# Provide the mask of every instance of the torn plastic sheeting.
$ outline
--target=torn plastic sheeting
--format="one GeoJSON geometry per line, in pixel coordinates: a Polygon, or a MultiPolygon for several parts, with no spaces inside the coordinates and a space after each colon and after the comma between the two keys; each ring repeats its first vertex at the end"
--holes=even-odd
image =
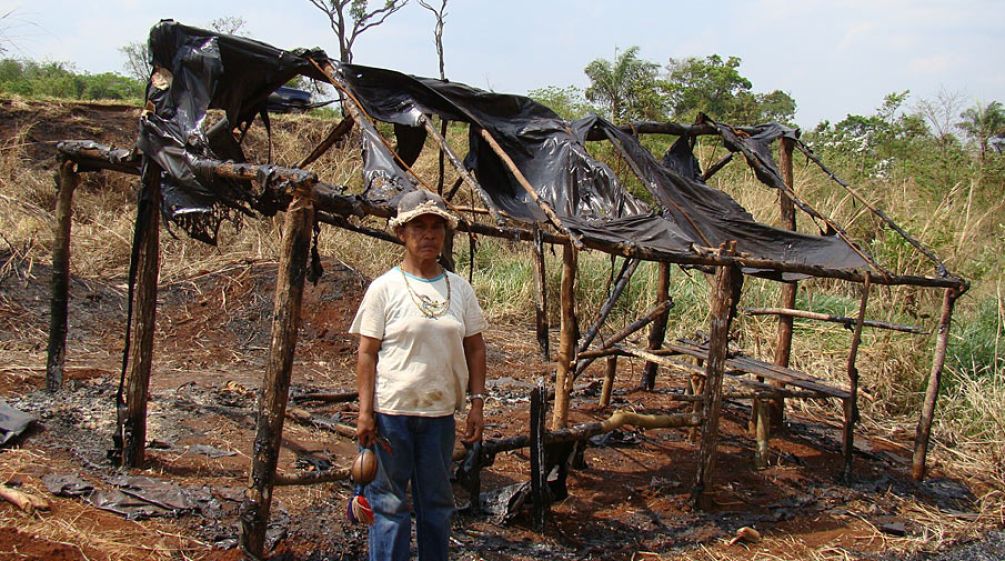
{"type": "Polygon", "coordinates": [[[249,213],[252,208],[268,215],[270,208],[259,209],[257,201],[249,200],[243,185],[236,182],[199,174],[192,169],[193,157],[244,162],[244,157],[239,144],[232,137],[232,129],[246,130],[256,115],[264,114],[267,98],[270,93],[296,75],[325,79],[309,60],[325,61],[328,57],[320,50],[285,51],[251,39],[220,34],[183,25],[170,20],[163,20],[152,28],[148,44],[157,77],[147,89],[147,99],[154,104],[154,112],[142,119],[138,148],[146,155],[154,159],[173,179],[162,192],[164,215],[194,238],[215,245],[220,222],[229,216],[226,207],[249,213]],[[206,135],[201,129],[210,108],[224,109],[227,119],[206,135]]]}
{"type": "Polygon", "coordinates": [[[361,133],[364,184],[365,188],[363,196],[368,199],[378,203],[395,204],[401,194],[419,188],[418,184],[411,174],[405,173],[395,160],[394,154],[387,148],[378,132],[369,122],[358,123],[361,133]]]}
{"type": "Polygon", "coordinates": [[[646,205],[621,189],[612,171],[605,165],[589,157],[584,146],[574,138],[568,122],[562,120],[551,110],[527,97],[486,92],[458,83],[410,76],[390,70],[353,65],[340,65],[340,74],[369,115],[385,122],[416,127],[422,114],[435,114],[446,120],[466,122],[471,125],[470,151],[464,165],[472,170],[497,207],[516,219],[535,222],[544,221],[546,217],[478,133],[478,129],[486,129],[507,150],[507,154],[537,191],[559,214],[592,218],[612,218],[648,213],[646,205]]]}
{"type": "Polygon", "coordinates": [[[723,139],[726,148],[733,152],[741,152],[745,157],[760,181],[764,184],[774,188],[780,189],[784,188],[784,181],[774,162],[770,147],[771,142],[780,137],[784,137],[795,140],[799,139],[793,130],[775,123],[742,129],[744,136],[739,135],[732,127],[717,123],[713,123],[723,139]]]}
{"type": "Polygon", "coordinates": [[[9,405],[5,401],[0,401],[0,447],[6,444],[10,441],[24,433],[32,422],[37,419],[33,416],[23,412],[9,405]]]}
{"type": "Polygon", "coordinates": [[[637,446],[642,443],[642,436],[640,431],[632,431],[628,432],[616,429],[612,431],[590,437],[589,441],[592,446],[601,447],[612,447],[616,448],[637,446]]]}
{"type": "Polygon", "coordinates": [[[480,510],[491,516],[493,522],[500,525],[505,523],[517,516],[531,495],[531,483],[527,481],[510,485],[491,491],[482,493],[479,498],[480,510]]]}
{"type": "MultiPolygon", "coordinates": [[[[752,257],[845,270],[864,268],[865,262],[844,241],[832,236],[809,236],[761,225],[727,194],[704,185],[686,142],[678,142],[669,156],[685,166],[663,165],[634,138],[595,116],[572,123],[561,120],[553,111],[527,97],[486,92],[462,84],[410,76],[394,71],[332,62],[352,96],[371,117],[397,125],[400,162],[372,128],[363,123],[365,196],[378,203],[392,204],[401,193],[418,187],[415,180],[403,169],[421,152],[421,118],[432,114],[471,125],[466,166],[474,172],[493,205],[518,220],[541,223],[547,218],[480,135],[480,130],[490,131],[539,195],[570,228],[577,228],[581,235],[604,242],[676,252],[694,252],[694,246],[715,247],[726,240],[737,240],[739,251],[752,257]],[[659,216],[623,188],[610,168],[590,157],[584,146],[587,133],[598,129],[625,151],[633,166],[641,171],[643,182],[667,211],[659,216]]],[[[201,198],[243,209],[253,205],[221,182],[195,174],[190,159],[213,156],[199,126],[206,107],[223,107],[232,123],[248,123],[273,86],[296,73],[318,74],[308,59],[324,57],[320,51],[291,53],[254,41],[224,36],[164,21],[151,32],[151,47],[156,61],[169,65],[175,75],[168,92],[152,91],[160,121],[150,118],[145,126],[157,129],[148,133],[140,148],[158,159],[186,192],[195,196],[188,231],[193,232],[200,213],[213,220],[201,198]]],[[[793,130],[773,124],[739,130],[715,123],[730,150],[741,150],[760,178],[777,187],[780,176],[770,157],[769,142],[781,136],[794,136],[793,130]]],[[[203,228],[204,237],[215,237],[214,230],[203,228]]],[[[773,275],[788,281],[792,275],[773,275]]]]}
{"type": "MultiPolygon", "coordinates": [[[[714,247],[728,240],[736,240],[738,251],[760,258],[847,270],[867,268],[867,264],[848,244],[836,236],[814,236],[771,227],[755,221],[752,215],[727,194],[707,186],[701,181],[690,179],[663,165],[633,137],[599,118],[595,119],[590,127],[600,127],[609,137],[617,140],[644,177],[643,183],[667,211],[664,216],[698,244],[714,247]]],[[[683,151],[691,152],[687,142],[681,137],[671,149],[678,161],[687,161],[683,151]]],[[[784,280],[791,280],[792,275],[783,275],[784,280]]]]}
{"type": "MultiPolygon", "coordinates": [[[[540,222],[546,218],[475,129],[483,128],[496,134],[516,166],[566,225],[588,238],[673,252],[691,252],[694,246],[715,247],[728,240],[738,240],[738,250],[754,257],[840,269],[864,268],[865,262],[844,241],[832,236],[809,236],[760,224],[728,194],[704,185],[686,137],[679,139],[667,156],[675,165],[664,166],[634,138],[595,115],[569,124],[544,107],[525,97],[483,93],[461,84],[412,77],[391,71],[343,64],[342,71],[355,97],[373,117],[392,123],[410,125],[417,121],[416,115],[429,112],[473,124],[469,139],[471,150],[464,164],[472,169],[496,206],[517,219],[540,222]],[[619,145],[642,175],[643,182],[666,210],[662,218],[654,216],[645,205],[626,192],[608,167],[590,158],[583,145],[589,132],[599,130],[619,145]]],[[[767,142],[795,132],[774,123],[750,129],[750,137],[742,139],[728,127],[717,124],[748,152],[758,155],[758,169],[778,178],[767,142]]],[[[789,281],[794,275],[774,275],[789,281]]]]}
{"type": "Polygon", "coordinates": [[[210,518],[218,518],[221,505],[216,495],[207,488],[186,489],[169,482],[141,476],[118,476],[106,480],[114,489],[99,489],[78,474],[54,474],[46,475],[41,479],[51,493],[58,496],[78,497],[97,508],[115,513],[132,520],[140,520],[155,517],[177,517],[191,513],[198,513],[210,518]]]}

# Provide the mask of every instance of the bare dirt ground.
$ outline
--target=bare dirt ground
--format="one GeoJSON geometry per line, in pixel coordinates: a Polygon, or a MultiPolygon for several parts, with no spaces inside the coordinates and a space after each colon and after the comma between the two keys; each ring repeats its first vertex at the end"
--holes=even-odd
{"type": "MultiPolygon", "coordinates": [[[[0,400],[39,418],[26,437],[0,451],[0,481],[51,501],[51,511],[28,514],[0,501],[0,560],[121,560],[166,559],[237,560],[238,503],[246,483],[254,429],[255,395],[264,373],[276,264],[245,260],[160,287],[149,416],[147,465],[130,473],[162,481],[205,499],[199,508],[177,509],[172,516],[135,520],[98,508],[76,497],[53,497],[42,478],[75,474],[102,492],[116,489],[119,475],[105,456],[112,443],[125,314],[125,289],[123,278],[73,281],[65,390],[51,396],[45,390],[44,370],[48,323],[48,266],[0,251],[0,400]]],[[[973,551],[951,547],[1002,527],[1002,483],[991,478],[966,476],[939,464],[920,485],[909,478],[913,425],[877,434],[859,430],[854,483],[838,484],[840,465],[839,407],[790,413],[786,434],[773,440],[770,467],[759,472],[752,467],[753,441],[747,429],[749,405],[726,401],[712,509],[698,512],[689,506],[698,446],[681,430],[622,431],[585,449],[585,468],[571,472],[568,498],[553,505],[543,534],[532,532],[530,512],[520,509],[505,523],[488,516],[457,516],[452,550],[457,559],[859,559],[928,558],[938,548],[954,550],[939,559],[1003,559],[1001,534],[991,534],[973,551]],[[740,527],[755,527],[763,537],[756,543],[729,543],[740,527]]],[[[367,280],[336,261],[326,261],[323,280],[307,288],[291,393],[352,391],[353,340],[345,332],[367,280]]],[[[343,512],[352,490],[347,482],[276,489],[269,538],[272,558],[295,561],[365,558],[365,529],[347,524],[343,512]]],[[[488,331],[490,375],[486,438],[514,436],[528,431],[528,395],[533,384],[552,369],[540,359],[528,327],[505,325],[488,331]]],[[[354,423],[355,404],[299,403],[287,420],[279,469],[284,473],[347,465],[356,450],[353,442],[329,430],[330,422],[354,423]]],[[[612,408],[666,413],[681,407],[667,397],[681,382],[664,376],[656,393],[635,390],[642,365],[624,362],[612,408]]],[[[78,131],[36,129],[37,139],[88,137],[114,142],[101,131],[136,122],[127,110],[101,118],[102,110],[82,107],[87,126],[78,131]]],[[[483,492],[529,479],[527,451],[500,454],[483,475],[483,492]]],[[[588,372],[575,392],[573,422],[601,420],[611,413],[596,407],[599,372],[588,372]]],[[[0,131],[7,135],[14,109],[7,107],[0,131]]],[[[469,500],[458,486],[458,503],[469,500]]],[[[39,158],[51,151],[40,144],[39,158]]]]}

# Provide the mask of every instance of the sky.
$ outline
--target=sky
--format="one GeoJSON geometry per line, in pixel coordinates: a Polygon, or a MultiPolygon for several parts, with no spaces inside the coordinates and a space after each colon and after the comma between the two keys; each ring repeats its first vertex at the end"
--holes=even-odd
{"type": "MultiPolygon", "coordinates": [[[[640,0],[449,0],[443,38],[447,78],[484,89],[519,94],[549,86],[589,86],[583,68],[594,59],[612,57],[632,46],[640,47],[639,57],[665,65],[669,58],[719,56],[742,58],[740,72],[752,81],[754,92],[787,91],[797,102],[796,122],[808,129],[823,120],[837,122],[849,114],[872,115],[889,93],[911,90],[907,105],[954,96],[963,108],[996,100],[1005,102],[1005,0],[727,0],[711,1],[640,0]]],[[[124,55],[118,50],[126,44],[145,41],[150,27],[163,17],[203,28],[219,17],[241,17],[246,35],[284,49],[320,47],[336,58],[339,48],[326,16],[307,0],[226,0],[200,1],[108,0],[104,1],[0,0],[0,35],[7,40],[8,56],[72,63],[77,70],[90,72],[123,71],[124,55]]],[[[413,1],[404,9],[360,36],[354,51],[354,62],[425,76],[438,76],[432,14],[413,1]]]]}

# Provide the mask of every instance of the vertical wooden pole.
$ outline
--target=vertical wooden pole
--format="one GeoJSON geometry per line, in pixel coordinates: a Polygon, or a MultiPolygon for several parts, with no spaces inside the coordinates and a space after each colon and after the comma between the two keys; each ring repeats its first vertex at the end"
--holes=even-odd
{"type": "MultiPolygon", "coordinates": [[[[774,364],[785,367],[789,366],[791,353],[793,330],[793,317],[781,315],[778,318],[774,364]]],[[[789,188],[794,190],[794,178],[792,158],[794,143],[791,139],[782,137],[780,141],[780,166],[784,182],[789,188]]],[[[792,231],[796,230],[796,217],[794,203],[785,193],[779,192],[781,227],[792,231]]],[[[768,412],[770,420],[770,430],[777,430],[782,427],[784,420],[784,398],[777,398],[770,401],[768,412]]],[[[785,309],[795,309],[797,290],[797,284],[792,282],[782,284],[779,306],[785,309]]],[[[768,382],[781,388],[780,382],[768,382]]]]}
{"type": "Polygon", "coordinates": [[[765,469],[768,467],[770,434],[769,426],[770,422],[767,403],[763,400],[759,398],[755,398],[752,403],[756,446],[754,460],[755,469],[765,469]]]}
{"type": "MultiPolygon", "coordinates": [[[[693,493],[693,500],[697,508],[707,508],[710,503],[705,491],[712,486],[718,435],[719,418],[722,398],[722,384],[726,361],[729,331],[736,307],[742,285],[742,274],[736,266],[724,266],[719,268],[716,274],[710,314],[710,336],[708,356],[705,366],[706,372],[702,403],[703,407],[702,429],[699,460],[693,493]]],[[[734,254],[735,242],[729,242],[729,246],[724,245],[721,251],[726,255],[734,254]]]]}
{"type": "Polygon", "coordinates": [[[265,374],[258,396],[258,411],[249,484],[242,507],[241,518],[241,546],[245,555],[255,560],[262,558],[270,511],[274,478],[281,444],[284,419],[300,320],[301,305],[314,217],[314,210],[310,185],[300,184],[296,189],[285,218],[282,243],[282,251],[277,278],[269,357],[265,374]]]}
{"type": "Polygon", "coordinates": [[[855,325],[847,362],[847,371],[849,379],[849,398],[844,401],[844,421],[842,445],[843,459],[842,480],[847,483],[851,481],[852,464],[854,444],[854,428],[859,416],[857,401],[859,374],[856,363],[869,296],[871,280],[867,272],[862,288],[862,293],[859,310],[855,325]]]}
{"type": "MultiPolygon", "coordinates": [[[[669,307],[652,324],[648,341],[648,350],[659,350],[664,342],[669,316],[669,307]]],[[[670,264],[662,261],[659,265],[659,280],[656,297],[657,303],[666,302],[669,298],[670,264]]],[[[646,390],[654,390],[658,366],[655,362],[646,362],[643,371],[642,387],[646,390]]]]}
{"type": "Polygon", "coordinates": [[[548,506],[547,471],[547,457],[545,445],[546,421],[546,395],[543,380],[540,380],[537,386],[532,390],[530,410],[530,444],[531,492],[533,512],[532,521],[534,531],[540,533],[544,531],[548,506]]]}
{"type": "Polygon", "coordinates": [[[76,170],[76,163],[65,159],[60,166],[56,180],[57,194],[56,217],[50,286],[51,295],[50,304],[50,322],[46,374],[46,387],[49,392],[55,392],[61,389],[63,383],[67,334],[70,273],[70,248],[72,217],[72,201],[75,188],[79,185],[80,177],[76,170]]]}
{"type": "Polygon", "coordinates": [[[535,228],[535,237],[532,249],[532,261],[535,284],[535,317],[537,341],[544,361],[550,361],[549,325],[547,309],[547,285],[543,243],[540,230],[535,228]]]}
{"type": "Polygon", "coordinates": [[[602,407],[607,407],[610,405],[611,397],[616,376],[617,364],[617,355],[613,355],[606,358],[606,365],[605,376],[599,401],[599,405],[602,407]]]}
{"type": "Polygon", "coordinates": [[[576,343],[575,292],[575,280],[577,268],[578,253],[572,244],[564,244],[563,249],[563,267],[561,285],[561,320],[559,348],[557,362],[555,396],[555,407],[552,424],[553,431],[565,428],[568,418],[569,400],[574,378],[572,372],[576,343]]]}
{"type": "Polygon", "coordinates": [[[912,466],[912,477],[917,481],[924,480],[926,473],[926,460],[931,428],[943,371],[948,343],[948,339],[955,302],[960,293],[953,287],[945,290],[932,367],[927,385],[925,398],[921,415],[917,426],[912,466]]]}
{"type": "Polygon", "coordinates": [[[124,398],[127,413],[118,433],[122,436],[122,450],[121,463],[122,467],[140,467],[144,462],[149,381],[152,361],[159,269],[159,236],[161,167],[150,159],[146,159],[142,179],[143,187],[142,200],[137,218],[139,232],[133,242],[139,245],[136,251],[136,284],[132,319],[133,325],[124,398]]]}

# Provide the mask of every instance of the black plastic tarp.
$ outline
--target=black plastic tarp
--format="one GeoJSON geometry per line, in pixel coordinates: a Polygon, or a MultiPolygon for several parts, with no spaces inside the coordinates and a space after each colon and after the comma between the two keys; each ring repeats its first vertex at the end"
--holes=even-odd
{"type": "MultiPolygon", "coordinates": [[[[705,184],[686,138],[680,137],[661,163],[636,139],[595,115],[569,124],[550,110],[526,97],[485,92],[463,85],[355,65],[343,65],[341,73],[355,97],[372,117],[401,126],[418,126],[421,114],[438,114],[441,118],[471,123],[470,152],[465,162],[474,172],[496,207],[517,219],[542,222],[546,218],[476,130],[490,130],[541,198],[549,203],[564,224],[579,235],[612,243],[641,246],[671,252],[691,251],[694,246],[717,247],[725,241],[736,240],[738,251],[759,258],[820,266],[835,269],[858,269],[867,264],[846,242],[833,235],[812,236],[775,228],[756,222],[752,215],[727,194],[705,184]],[[591,157],[584,146],[590,131],[599,131],[623,149],[624,155],[641,174],[641,180],[665,211],[657,214],[625,190],[609,167],[591,157]]],[[[723,124],[717,127],[730,131],[730,149],[754,154],[765,181],[780,178],[770,155],[770,142],[782,135],[794,135],[794,130],[770,123],[744,132],[742,138],[723,124]]]]}
{"type": "Polygon", "coordinates": [[[257,115],[267,120],[266,103],[269,94],[295,76],[301,75],[321,79],[325,78],[311,63],[311,59],[326,60],[325,52],[318,50],[286,51],[246,38],[220,34],[180,24],[171,20],[163,20],[151,29],[148,43],[156,78],[147,87],[147,99],[155,109],[141,118],[138,148],[167,171],[162,187],[163,210],[166,217],[197,239],[215,244],[218,226],[231,209],[247,212],[275,213],[268,200],[259,200],[249,195],[249,190],[240,185],[199,172],[194,162],[199,158],[244,162],[244,154],[233,135],[233,129],[246,130],[257,115]],[[204,126],[209,108],[225,111],[225,119],[208,129],[204,126]]]}
{"type": "MultiPolygon", "coordinates": [[[[399,194],[421,186],[404,168],[414,162],[427,139],[420,120],[425,114],[470,124],[469,149],[465,162],[485,190],[491,206],[520,222],[543,222],[547,218],[479,133],[485,129],[495,138],[538,195],[552,207],[565,227],[586,238],[619,245],[646,247],[668,252],[688,252],[736,239],[739,251],[753,257],[840,269],[864,268],[865,263],[848,244],[835,236],[799,234],[760,224],[730,196],[703,183],[697,163],[685,138],[675,144],[661,162],[631,136],[596,116],[570,123],[528,97],[488,92],[453,82],[410,76],[390,70],[329,62],[322,51],[284,51],[256,41],[221,35],[166,21],[153,28],[149,41],[155,65],[170,69],[172,80],[165,90],[151,86],[149,96],[157,109],[142,122],[139,148],[165,168],[164,195],[170,217],[200,239],[215,241],[215,226],[226,208],[275,212],[243,187],[211,178],[195,162],[200,158],[243,159],[229,122],[245,127],[263,110],[267,94],[296,74],[323,78],[310,60],[332,63],[350,95],[371,118],[394,124],[397,142],[394,154],[372,125],[361,122],[365,197],[379,204],[393,204],[399,194]],[[589,132],[601,131],[627,158],[661,208],[655,210],[630,194],[607,165],[591,157],[584,143],[589,132]],[[225,109],[228,122],[204,134],[202,130],[207,108],[225,109]],[[209,227],[191,218],[209,218],[209,227]]],[[[770,142],[783,135],[793,137],[796,132],[774,123],[737,131],[725,125],[715,124],[729,149],[742,152],[763,183],[778,187],[781,180],[770,154],[770,142]]]]}
{"type": "Polygon", "coordinates": [[[32,422],[35,421],[35,417],[12,407],[5,402],[0,401],[0,447],[24,433],[32,422]]]}

